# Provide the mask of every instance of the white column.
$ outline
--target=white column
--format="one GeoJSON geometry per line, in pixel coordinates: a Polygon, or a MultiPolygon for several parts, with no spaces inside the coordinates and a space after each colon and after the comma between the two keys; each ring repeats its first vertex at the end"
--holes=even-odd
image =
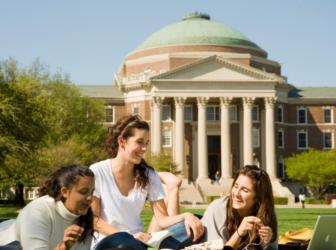
{"type": "Polygon", "coordinates": [[[244,97],[243,100],[243,117],[244,121],[243,128],[244,154],[244,165],[249,165],[253,164],[253,155],[252,134],[252,110],[254,99],[255,98],[248,97],[244,97]]]}
{"type": "Polygon", "coordinates": [[[184,151],[184,140],[185,136],[184,129],[184,105],[186,98],[180,97],[176,97],[174,98],[175,102],[175,132],[175,160],[177,164],[179,172],[180,170],[183,175],[184,165],[184,160],[185,156],[184,151]]]}
{"type": "Polygon", "coordinates": [[[152,127],[152,132],[153,134],[151,138],[152,138],[152,153],[155,154],[159,154],[161,150],[161,128],[162,108],[162,104],[163,98],[161,97],[153,97],[152,102],[152,113],[153,115],[152,120],[153,118],[152,127]]]}
{"type": "Polygon", "coordinates": [[[198,176],[198,180],[204,179],[208,179],[208,162],[207,151],[208,153],[207,144],[207,138],[206,125],[207,121],[206,116],[206,105],[209,99],[209,98],[202,97],[198,97],[197,99],[198,109],[198,176]]]}
{"type": "Polygon", "coordinates": [[[272,180],[276,178],[276,162],[275,141],[275,133],[274,112],[274,105],[276,101],[276,97],[266,97],[265,100],[265,123],[266,141],[265,145],[267,150],[266,157],[266,170],[272,180]]]}
{"type": "Polygon", "coordinates": [[[230,104],[232,100],[232,98],[226,97],[221,97],[220,99],[221,115],[221,178],[224,179],[232,178],[232,167],[230,163],[231,147],[230,118],[229,114],[230,104]]]}

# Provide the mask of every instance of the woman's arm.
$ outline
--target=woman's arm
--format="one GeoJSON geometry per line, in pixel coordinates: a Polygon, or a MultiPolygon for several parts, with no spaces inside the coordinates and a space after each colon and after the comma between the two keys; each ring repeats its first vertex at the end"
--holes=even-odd
{"type": "Polygon", "coordinates": [[[190,213],[183,213],[178,215],[170,216],[168,215],[166,207],[163,199],[160,200],[151,202],[151,206],[154,214],[161,228],[166,228],[170,226],[179,222],[184,221],[186,228],[187,234],[190,235],[190,230],[192,230],[194,235],[194,240],[196,240],[201,237],[204,231],[204,228],[200,220],[192,214],[190,213]]]}
{"type": "Polygon", "coordinates": [[[101,199],[94,196],[93,201],[91,206],[94,216],[94,230],[105,235],[110,235],[119,231],[119,230],[111,225],[105,221],[100,217],[101,205],[101,199]]]}
{"type": "Polygon", "coordinates": [[[243,237],[249,232],[252,231],[256,224],[260,224],[261,222],[262,221],[258,218],[254,216],[247,216],[249,217],[244,217],[242,221],[237,229],[227,242],[226,245],[230,246],[235,249],[238,247],[241,239],[243,237]]]}

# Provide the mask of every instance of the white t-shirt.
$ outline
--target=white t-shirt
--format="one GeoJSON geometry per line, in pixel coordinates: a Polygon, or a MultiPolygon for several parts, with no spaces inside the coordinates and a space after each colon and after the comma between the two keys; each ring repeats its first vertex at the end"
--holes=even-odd
{"type": "MultiPolygon", "coordinates": [[[[140,215],[144,207],[145,200],[156,201],[164,198],[164,191],[158,174],[153,169],[148,169],[149,183],[145,189],[135,187],[128,196],[122,195],[115,181],[112,171],[112,160],[110,159],[109,159],[95,163],[89,167],[94,172],[95,178],[95,188],[94,195],[101,200],[100,208],[101,208],[100,214],[102,219],[120,230],[128,232],[132,234],[138,232],[144,232],[144,226],[142,221],[140,215]]],[[[92,244],[94,245],[107,236],[98,233],[94,234],[97,240],[92,244]]]]}

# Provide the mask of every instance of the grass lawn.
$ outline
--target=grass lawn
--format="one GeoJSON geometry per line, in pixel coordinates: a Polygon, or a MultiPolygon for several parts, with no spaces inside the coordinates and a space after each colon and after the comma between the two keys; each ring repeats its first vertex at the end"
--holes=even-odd
{"type": "MultiPolygon", "coordinates": [[[[332,209],[312,208],[300,209],[302,208],[280,208],[276,209],[278,220],[279,234],[282,234],[287,231],[291,231],[305,227],[309,227],[313,228],[316,221],[318,215],[332,214],[336,215],[336,209],[332,209]]],[[[0,204],[0,219],[9,218],[14,218],[17,216],[17,212],[18,208],[10,205],[6,205],[0,204]]],[[[142,216],[146,229],[148,226],[148,224],[152,216],[152,212],[148,207],[142,212],[142,216]]],[[[205,210],[201,209],[183,209],[182,212],[188,211],[197,214],[203,214],[205,210]]]]}
{"type": "Polygon", "coordinates": [[[0,204],[0,220],[3,219],[11,218],[15,218],[17,216],[17,212],[19,208],[12,205],[4,204],[0,204]]]}
{"type": "MultiPolygon", "coordinates": [[[[280,235],[287,231],[291,231],[306,227],[310,227],[313,228],[317,219],[318,215],[328,215],[332,214],[336,215],[336,209],[332,209],[326,208],[327,209],[317,208],[308,208],[304,209],[296,208],[277,208],[276,210],[278,221],[279,235],[280,235]]],[[[145,209],[142,215],[145,224],[145,228],[147,228],[149,222],[152,216],[152,213],[150,209],[145,209]]],[[[199,209],[185,209],[182,211],[187,211],[198,214],[203,214],[205,210],[199,209]]]]}

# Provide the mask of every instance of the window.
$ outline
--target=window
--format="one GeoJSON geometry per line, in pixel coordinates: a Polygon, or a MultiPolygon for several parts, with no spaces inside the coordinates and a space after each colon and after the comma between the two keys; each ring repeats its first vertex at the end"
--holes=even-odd
{"type": "Polygon", "coordinates": [[[192,105],[185,105],[184,108],[184,121],[187,122],[191,122],[193,120],[192,111],[193,113],[192,105]]]}
{"type": "Polygon", "coordinates": [[[256,105],[254,105],[252,109],[252,120],[255,121],[259,121],[259,107],[256,105]]]}
{"type": "Polygon", "coordinates": [[[308,135],[307,131],[302,130],[297,132],[297,148],[300,149],[307,149],[308,147],[308,135]]]}
{"type": "Polygon", "coordinates": [[[172,145],[172,141],[171,130],[166,128],[166,129],[163,130],[162,137],[162,146],[165,147],[171,147],[172,145]]]}
{"type": "Polygon", "coordinates": [[[278,141],[278,147],[280,148],[284,148],[284,133],[283,129],[279,129],[278,132],[278,139],[277,137],[278,141]]]}
{"type": "Polygon", "coordinates": [[[252,143],[254,148],[256,148],[260,147],[260,138],[259,129],[257,128],[253,128],[252,131],[252,143]]]}
{"type": "Polygon", "coordinates": [[[277,173],[279,178],[284,179],[285,179],[285,175],[284,162],[283,158],[280,155],[280,158],[278,160],[278,173],[277,173]]]}
{"type": "Polygon", "coordinates": [[[220,110],[219,106],[207,106],[207,120],[210,121],[219,121],[220,119],[220,110]]]}
{"type": "Polygon", "coordinates": [[[114,107],[110,105],[106,105],[108,106],[105,106],[105,122],[108,123],[113,123],[114,121],[114,107]]]}
{"type": "Polygon", "coordinates": [[[331,149],[332,147],[332,133],[330,131],[327,131],[323,132],[323,148],[326,149],[331,149]]]}
{"type": "Polygon", "coordinates": [[[277,121],[282,123],[283,121],[283,106],[281,105],[279,105],[277,109],[277,121]]]}
{"type": "Polygon", "coordinates": [[[231,105],[229,110],[230,114],[229,112],[230,121],[235,121],[239,120],[237,118],[237,106],[235,105],[231,105]]]}
{"type": "Polygon", "coordinates": [[[163,105],[162,108],[162,120],[164,121],[171,120],[171,109],[170,105],[163,105]]]}
{"type": "Polygon", "coordinates": [[[330,123],[332,122],[331,115],[332,114],[331,109],[330,107],[326,107],[328,108],[324,108],[324,122],[326,123],[330,123]]]}
{"type": "Polygon", "coordinates": [[[34,189],[28,189],[24,190],[26,191],[26,199],[29,200],[33,200],[35,197],[35,193],[34,189]]]}
{"type": "Polygon", "coordinates": [[[134,104],[132,107],[132,114],[134,115],[138,115],[139,113],[139,108],[138,104],[134,104]]]}
{"type": "Polygon", "coordinates": [[[298,113],[298,123],[303,124],[307,123],[307,109],[304,107],[299,107],[298,110],[297,115],[298,113]]]}

